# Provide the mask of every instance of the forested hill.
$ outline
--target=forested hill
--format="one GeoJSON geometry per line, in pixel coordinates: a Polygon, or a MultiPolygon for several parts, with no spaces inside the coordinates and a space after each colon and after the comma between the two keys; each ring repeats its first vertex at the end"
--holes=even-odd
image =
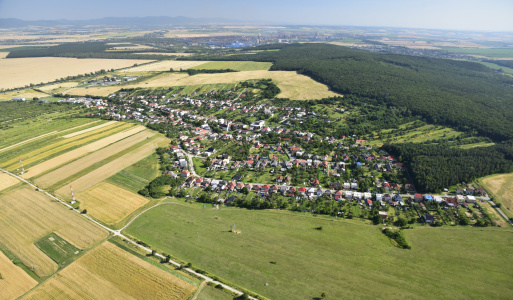
{"type": "Polygon", "coordinates": [[[293,45],[275,45],[256,47],[261,50],[276,48],[280,51],[265,51],[250,55],[234,55],[223,57],[209,57],[204,59],[225,60],[238,60],[269,61],[275,63],[270,70],[291,70],[307,75],[327,85],[333,90],[341,93],[372,98],[397,107],[407,107],[415,114],[423,116],[427,121],[437,124],[449,126],[464,131],[473,130],[496,141],[513,139],[513,78],[504,76],[478,63],[441,59],[372,53],[339,46],[324,44],[295,44],[293,45]]]}

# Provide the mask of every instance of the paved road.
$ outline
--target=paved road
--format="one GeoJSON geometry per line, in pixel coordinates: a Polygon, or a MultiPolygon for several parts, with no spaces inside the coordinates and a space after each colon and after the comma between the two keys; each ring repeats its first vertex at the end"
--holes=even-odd
{"type": "MultiPolygon", "coordinates": [[[[120,232],[120,230],[114,230],[105,226],[104,225],[85,214],[83,214],[78,210],[72,207],[71,205],[40,188],[26,180],[2,168],[0,168],[1,171],[29,185],[35,189],[38,188],[40,192],[44,193],[51,198],[58,201],[62,204],[101,227],[111,233],[115,236],[118,236],[149,253],[152,253],[152,249],[143,246],[138,244],[134,241],[120,232]]],[[[232,292],[239,295],[243,294],[242,292],[223,283],[217,281],[209,277],[199,273],[191,269],[187,268],[183,268],[185,271],[203,279],[207,282],[211,282],[216,285],[220,284],[223,288],[232,292]]],[[[178,267],[181,265],[178,262],[171,260],[169,262],[174,265],[178,267]]],[[[165,256],[161,255],[160,253],[156,253],[155,257],[156,256],[161,259],[165,259],[165,256]]],[[[256,298],[250,296],[249,298],[252,299],[257,300],[256,298]]]]}

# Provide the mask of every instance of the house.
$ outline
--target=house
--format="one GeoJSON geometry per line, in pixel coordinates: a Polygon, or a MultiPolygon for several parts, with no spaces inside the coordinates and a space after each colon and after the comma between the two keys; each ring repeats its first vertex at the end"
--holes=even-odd
{"type": "Polygon", "coordinates": [[[476,203],[476,199],[475,196],[469,195],[467,195],[466,198],[466,202],[469,203],[476,203]]]}
{"type": "Polygon", "coordinates": [[[358,187],[358,184],[356,182],[352,182],[354,183],[351,183],[351,189],[355,189],[355,191],[358,187]]]}
{"type": "Polygon", "coordinates": [[[360,192],[353,192],[353,198],[356,200],[361,200],[362,198],[362,193],[360,192]]]}
{"type": "Polygon", "coordinates": [[[458,202],[456,198],[446,198],[445,201],[447,205],[448,206],[453,207],[457,207],[459,203],[458,202]]]}
{"type": "Polygon", "coordinates": [[[338,190],[342,189],[342,184],[339,182],[331,182],[330,185],[329,185],[331,189],[335,189],[338,190]]]}
{"type": "Polygon", "coordinates": [[[433,197],[433,199],[436,203],[440,203],[439,204],[443,202],[443,198],[441,196],[437,195],[433,197]]]}
{"type": "Polygon", "coordinates": [[[396,195],[395,193],[393,200],[394,198],[394,201],[398,202],[402,202],[403,200],[402,196],[398,193],[396,195]]]}
{"type": "Polygon", "coordinates": [[[352,199],[352,192],[350,191],[345,191],[344,193],[344,197],[347,199],[352,199]]]}
{"type": "Polygon", "coordinates": [[[432,202],[433,200],[433,196],[428,194],[427,193],[424,197],[424,199],[428,202],[432,202]]]}
{"type": "Polygon", "coordinates": [[[337,190],[339,191],[335,192],[335,200],[342,200],[344,192],[341,190],[337,190]]]}
{"type": "Polygon", "coordinates": [[[385,211],[379,211],[379,216],[383,219],[381,220],[385,220],[388,216],[388,213],[385,211]]]}
{"type": "Polygon", "coordinates": [[[429,224],[435,223],[434,222],[434,217],[430,214],[425,214],[422,218],[424,222],[424,223],[429,224]]]}
{"type": "Polygon", "coordinates": [[[350,183],[346,182],[345,181],[343,185],[344,189],[350,189],[350,183]]]}
{"type": "Polygon", "coordinates": [[[185,170],[181,172],[181,176],[184,177],[189,177],[190,175],[190,171],[186,170],[185,170]]]}
{"type": "Polygon", "coordinates": [[[305,195],[306,191],[306,188],[304,187],[300,187],[298,190],[299,193],[303,195],[305,195]]]}
{"type": "Polygon", "coordinates": [[[374,196],[376,196],[376,201],[382,201],[383,199],[383,195],[378,193],[374,196]]]}
{"type": "Polygon", "coordinates": [[[232,177],[232,181],[240,181],[242,178],[242,176],[240,175],[235,175],[232,177]]]}
{"type": "Polygon", "coordinates": [[[422,201],[422,197],[423,198],[421,194],[417,193],[414,195],[414,200],[415,202],[419,202],[422,201]]]}

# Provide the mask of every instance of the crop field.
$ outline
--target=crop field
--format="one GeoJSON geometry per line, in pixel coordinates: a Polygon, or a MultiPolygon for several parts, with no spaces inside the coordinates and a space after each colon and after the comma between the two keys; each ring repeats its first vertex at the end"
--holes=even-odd
{"type": "MultiPolygon", "coordinates": [[[[145,158],[154,152],[157,147],[165,145],[170,142],[167,138],[159,137],[130,152],[106,164],[71,182],[74,190],[77,193],[83,192],[96,184],[114,175],[129,166],[145,158]]],[[[68,186],[64,186],[55,192],[59,195],[69,198],[69,193],[68,186]]]]}
{"type": "Polygon", "coordinates": [[[107,237],[108,233],[101,228],[60,204],[54,201],[43,193],[35,191],[27,186],[24,186],[0,195],[0,238],[0,242],[19,258],[27,266],[33,269],[38,276],[49,276],[57,270],[57,264],[34,245],[35,242],[53,232],[79,249],[90,248],[96,243],[107,237]]]}
{"type": "Polygon", "coordinates": [[[43,57],[39,58],[22,58],[4,59],[0,60],[0,68],[2,71],[0,78],[0,88],[9,88],[22,87],[31,83],[36,84],[55,80],[64,77],[98,71],[102,69],[116,69],[130,66],[136,64],[148,62],[151,60],[103,59],[81,59],[57,57],[43,57]]]}
{"type": "Polygon", "coordinates": [[[206,61],[182,61],[166,60],[144,65],[126,69],[122,72],[142,72],[140,71],[148,72],[152,72],[169,71],[171,67],[175,70],[186,69],[198,66],[206,63],[206,61]]]}
{"type": "Polygon", "coordinates": [[[196,66],[190,69],[230,69],[240,71],[248,71],[265,70],[269,70],[273,63],[269,62],[264,62],[242,61],[212,61],[196,66]]]}
{"type": "Polygon", "coordinates": [[[0,251],[0,300],[8,300],[17,298],[32,288],[37,285],[37,281],[32,278],[21,268],[17,266],[7,257],[0,251]]]}
{"type": "Polygon", "coordinates": [[[19,180],[7,174],[2,172],[1,174],[0,172],[0,191],[1,191],[17,184],[20,182],[19,180]]]}
{"type": "Polygon", "coordinates": [[[16,91],[0,94],[0,100],[11,100],[14,98],[24,98],[28,100],[32,100],[35,97],[41,98],[49,96],[48,94],[39,92],[32,89],[26,89],[24,90],[16,91]]]}
{"type": "Polygon", "coordinates": [[[193,205],[176,202],[153,208],[135,220],[127,229],[127,233],[162,251],[171,253],[175,256],[229,281],[234,282],[272,299],[311,299],[325,292],[330,299],[363,298],[379,294],[381,298],[422,298],[429,294],[435,294],[439,298],[457,298],[463,296],[470,298],[509,298],[513,291],[510,281],[513,275],[513,268],[503,268],[511,265],[513,246],[512,232],[507,230],[441,227],[441,229],[422,227],[406,231],[406,238],[413,249],[407,250],[394,247],[378,226],[368,225],[356,220],[341,220],[281,211],[266,211],[225,208],[218,210],[200,205],[193,205]],[[234,234],[229,231],[235,225],[240,234],[234,234]]]}
{"type": "Polygon", "coordinates": [[[117,247],[109,242],[105,242],[85,255],[30,293],[23,299],[147,299],[188,299],[196,289],[196,287],[149,263],[117,247]]]}
{"type": "Polygon", "coordinates": [[[113,155],[137,144],[154,135],[154,133],[149,131],[142,131],[107,146],[91,153],[81,158],[63,166],[36,179],[35,182],[39,185],[46,187],[48,187],[77,173],[113,155]]]}
{"type": "MultiPolygon", "coordinates": [[[[260,70],[258,71],[246,71],[227,73],[203,74],[197,74],[193,76],[189,76],[184,73],[175,73],[163,76],[158,76],[155,78],[137,84],[122,86],[125,88],[150,88],[168,86],[185,86],[211,84],[226,83],[235,83],[252,79],[269,78],[273,79],[282,91],[277,97],[288,98],[298,100],[303,100],[318,99],[340,95],[336,93],[329,91],[328,87],[311,79],[312,78],[289,71],[268,71],[260,70]]],[[[79,95],[91,94],[90,95],[106,96],[120,89],[122,87],[95,87],[91,88],[76,88],[69,91],[70,94],[79,95]]]]}
{"type": "Polygon", "coordinates": [[[112,225],[121,221],[140,207],[149,202],[149,200],[137,194],[133,193],[111,184],[104,182],[100,182],[100,183],[85,191],[76,195],[77,200],[81,202],[81,209],[85,208],[91,216],[108,225],[112,225]]]}
{"type": "Polygon", "coordinates": [[[56,94],[68,89],[76,86],[80,83],[71,81],[69,82],[64,82],[52,84],[40,87],[39,89],[44,92],[47,93],[52,94],[56,94]]]}
{"type": "Polygon", "coordinates": [[[82,130],[78,131],[62,136],[64,138],[68,138],[72,137],[98,129],[111,125],[117,123],[116,121],[110,121],[99,125],[82,130]]]}
{"type": "Polygon", "coordinates": [[[489,191],[493,194],[502,205],[502,209],[509,217],[513,216],[513,174],[502,174],[500,175],[495,175],[487,177],[481,180],[489,191]]]}
{"type": "Polygon", "coordinates": [[[9,53],[10,52],[0,52],[0,59],[4,59],[9,53]]]}
{"type": "Polygon", "coordinates": [[[159,174],[159,169],[158,158],[156,154],[153,154],[141,160],[126,168],[114,175],[108,178],[106,182],[115,185],[131,192],[136,193],[140,190],[145,186],[159,174]]]}
{"type": "MultiPolygon", "coordinates": [[[[27,173],[23,175],[26,178],[34,177],[42,173],[57,167],[67,162],[102,148],[139,132],[145,129],[143,126],[139,126],[133,128],[112,134],[113,132],[102,133],[93,135],[84,139],[81,139],[76,142],[77,146],[84,145],[67,152],[66,152],[27,169],[27,173]],[[88,145],[87,142],[91,142],[88,145]]],[[[37,156],[26,160],[27,164],[41,158],[37,156]]],[[[44,158],[50,156],[46,152],[40,155],[44,158]]],[[[126,126],[120,125],[117,129],[126,129],[126,126]]],[[[57,153],[54,148],[49,151],[49,153],[57,153]]],[[[66,146],[73,146],[72,140],[66,146]]],[[[65,149],[72,148],[69,147],[65,149]]]]}

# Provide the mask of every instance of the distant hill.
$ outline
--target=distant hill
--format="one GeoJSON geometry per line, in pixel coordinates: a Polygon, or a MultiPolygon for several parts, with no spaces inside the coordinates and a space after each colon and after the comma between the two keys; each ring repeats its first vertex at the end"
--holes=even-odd
{"type": "Polygon", "coordinates": [[[97,19],[83,20],[69,20],[65,19],[55,20],[24,20],[12,18],[0,18],[0,28],[19,28],[31,26],[49,27],[64,26],[75,26],[79,27],[89,25],[128,26],[136,26],[140,27],[149,26],[180,25],[220,24],[251,23],[247,21],[231,20],[216,18],[203,19],[197,18],[191,18],[180,16],[175,17],[161,16],[159,17],[109,17],[97,19]]]}

